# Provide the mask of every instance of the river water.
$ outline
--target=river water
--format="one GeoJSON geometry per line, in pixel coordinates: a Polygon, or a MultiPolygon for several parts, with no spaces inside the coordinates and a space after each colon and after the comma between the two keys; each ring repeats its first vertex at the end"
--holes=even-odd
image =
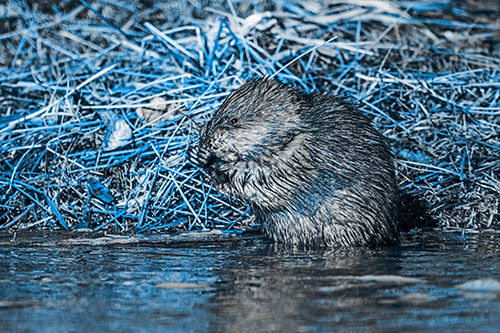
{"type": "MultiPolygon", "coordinates": [[[[463,291],[455,286],[477,279],[500,279],[500,246],[497,234],[479,234],[463,237],[459,234],[430,231],[405,235],[400,246],[390,248],[356,249],[299,253],[287,253],[274,250],[259,237],[249,237],[233,242],[209,242],[164,246],[145,244],[98,246],[55,246],[3,245],[0,250],[0,330],[7,332],[101,332],[220,331],[236,332],[385,331],[498,331],[500,326],[500,294],[489,287],[478,293],[463,291]]],[[[494,281],[485,280],[486,286],[494,285],[494,281]]]]}

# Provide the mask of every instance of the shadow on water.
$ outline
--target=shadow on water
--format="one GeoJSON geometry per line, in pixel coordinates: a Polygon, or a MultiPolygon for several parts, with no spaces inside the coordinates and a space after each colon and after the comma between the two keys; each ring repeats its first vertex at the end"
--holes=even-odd
{"type": "Polygon", "coordinates": [[[500,316],[500,303],[496,289],[488,289],[480,294],[467,293],[456,287],[470,280],[500,277],[500,247],[496,234],[475,235],[466,240],[451,233],[427,233],[423,235],[408,234],[399,247],[292,253],[276,252],[258,238],[235,242],[194,244],[177,247],[165,247],[145,245],[123,246],[95,246],[53,247],[3,246],[0,250],[0,323],[4,331],[151,331],[174,330],[253,331],[308,331],[355,330],[368,327],[378,330],[407,330],[451,329],[461,331],[474,329],[495,330],[500,316]]]}

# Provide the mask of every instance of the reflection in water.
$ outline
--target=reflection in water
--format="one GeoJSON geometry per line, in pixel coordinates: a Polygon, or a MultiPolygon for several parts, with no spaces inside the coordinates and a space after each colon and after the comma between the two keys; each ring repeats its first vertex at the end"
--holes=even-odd
{"type": "Polygon", "coordinates": [[[462,331],[476,328],[495,329],[500,315],[500,301],[495,293],[479,299],[466,297],[456,286],[472,280],[490,278],[496,281],[500,278],[500,246],[495,235],[475,236],[465,240],[452,234],[407,235],[401,246],[390,248],[360,249],[291,253],[276,251],[257,238],[231,244],[192,245],[180,248],[166,248],[146,246],[122,247],[94,247],[50,248],[8,247],[0,248],[0,321],[4,331],[76,331],[84,327],[89,331],[125,331],[200,330],[223,331],[304,331],[359,330],[368,327],[378,330],[414,330],[457,329],[462,331]]]}
{"type": "Polygon", "coordinates": [[[222,319],[214,323],[217,330],[234,331],[242,327],[250,331],[257,330],[297,331],[314,329],[320,323],[328,326],[350,320],[349,309],[361,309],[375,305],[383,295],[374,290],[375,283],[352,280],[353,275],[401,274],[401,254],[398,248],[384,248],[380,249],[355,249],[324,252],[310,252],[306,254],[282,254],[269,251],[265,257],[251,254],[244,256],[239,255],[228,258],[218,273],[222,282],[228,288],[220,290],[210,301],[213,306],[214,316],[222,319]]]}

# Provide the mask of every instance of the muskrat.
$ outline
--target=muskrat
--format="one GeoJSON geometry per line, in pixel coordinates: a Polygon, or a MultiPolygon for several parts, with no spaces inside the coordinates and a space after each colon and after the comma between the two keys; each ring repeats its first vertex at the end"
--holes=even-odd
{"type": "Polygon", "coordinates": [[[345,100],[323,93],[307,93],[273,79],[262,78],[246,82],[226,99],[210,121],[201,128],[198,149],[195,159],[210,177],[212,183],[222,192],[247,202],[266,236],[278,243],[298,247],[310,248],[386,244],[396,242],[398,238],[398,195],[393,158],[385,139],[371,124],[370,120],[354,105],[345,100]]]}

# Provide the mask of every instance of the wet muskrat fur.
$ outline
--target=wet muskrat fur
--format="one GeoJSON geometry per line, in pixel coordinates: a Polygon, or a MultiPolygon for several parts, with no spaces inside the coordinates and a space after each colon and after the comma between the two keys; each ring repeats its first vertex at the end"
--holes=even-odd
{"type": "Polygon", "coordinates": [[[308,248],[388,244],[398,240],[398,228],[397,189],[393,159],[384,137],[373,127],[368,119],[353,105],[343,100],[326,94],[302,92],[291,86],[271,79],[258,79],[246,83],[229,96],[207,124],[201,129],[198,150],[195,159],[210,177],[212,183],[222,192],[248,202],[265,235],[277,243],[308,248]]]}

